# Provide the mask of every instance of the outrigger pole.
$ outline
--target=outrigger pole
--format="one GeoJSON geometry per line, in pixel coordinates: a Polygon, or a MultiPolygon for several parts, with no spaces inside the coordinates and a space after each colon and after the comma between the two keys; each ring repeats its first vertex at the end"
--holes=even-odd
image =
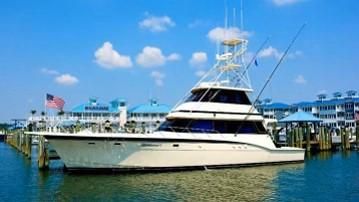
{"type": "MultiPolygon", "coordinates": [[[[305,24],[303,24],[297,32],[296,34],[290,43],[282,56],[269,76],[261,90],[257,96],[255,100],[252,104],[251,108],[249,109],[249,113],[251,113],[253,109],[255,104],[259,99],[265,89],[280,65],[288,53],[290,49],[297,39],[305,27],[306,26],[306,22],[305,24]]],[[[247,116],[245,119],[247,119],[248,115],[247,116]]]]}

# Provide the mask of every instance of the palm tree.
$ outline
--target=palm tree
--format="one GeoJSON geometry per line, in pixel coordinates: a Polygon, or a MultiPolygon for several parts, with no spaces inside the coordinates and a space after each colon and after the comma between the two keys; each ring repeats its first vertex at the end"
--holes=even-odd
{"type": "Polygon", "coordinates": [[[37,111],[33,109],[29,112],[33,115],[35,115],[37,111]]]}
{"type": "Polygon", "coordinates": [[[33,109],[30,111],[31,115],[31,120],[32,122],[34,118],[34,114],[35,115],[37,111],[33,109]]]}
{"type": "Polygon", "coordinates": [[[61,110],[56,114],[59,116],[61,116],[65,114],[66,113],[62,110],[61,110]]]}
{"type": "Polygon", "coordinates": [[[4,131],[9,130],[7,129],[11,126],[9,124],[5,123],[0,123],[0,131],[4,131]]]}

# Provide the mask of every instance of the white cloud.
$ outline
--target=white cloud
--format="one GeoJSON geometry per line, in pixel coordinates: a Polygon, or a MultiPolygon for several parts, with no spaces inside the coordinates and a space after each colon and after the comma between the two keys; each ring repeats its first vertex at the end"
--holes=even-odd
{"type": "Polygon", "coordinates": [[[162,32],[168,30],[168,28],[176,26],[175,25],[175,24],[170,17],[166,16],[156,17],[158,16],[148,16],[148,17],[139,23],[139,26],[144,29],[147,29],[152,32],[162,32]]]}
{"type": "Polygon", "coordinates": [[[303,52],[298,50],[292,53],[289,53],[288,56],[288,58],[293,59],[294,59],[303,55],[303,52]]]}
{"type": "Polygon", "coordinates": [[[142,52],[138,54],[136,60],[137,64],[138,64],[144,67],[155,67],[162,66],[168,61],[177,61],[181,59],[181,56],[177,53],[173,53],[168,56],[166,56],[163,54],[161,49],[157,47],[147,46],[143,48],[142,52]]]}
{"type": "Polygon", "coordinates": [[[303,1],[301,0],[272,0],[272,1],[275,5],[280,6],[290,5],[303,1]]]}
{"type": "Polygon", "coordinates": [[[96,63],[103,67],[107,69],[123,68],[127,68],[132,67],[132,65],[131,58],[128,56],[122,55],[115,50],[113,49],[113,45],[109,42],[105,42],[102,47],[96,50],[95,54],[94,54],[96,59],[96,63]]]}
{"type": "Polygon", "coordinates": [[[137,55],[137,60],[136,60],[138,64],[144,67],[153,67],[160,66],[164,65],[166,61],[166,57],[165,57],[160,49],[156,47],[155,47],[148,46],[144,47],[141,53],[137,55]]]}
{"type": "Polygon", "coordinates": [[[162,73],[158,71],[152,71],[150,75],[154,80],[156,85],[159,86],[163,86],[164,83],[163,80],[165,78],[165,74],[162,73]]]}
{"type": "MultiPolygon", "coordinates": [[[[275,48],[271,46],[268,46],[270,47],[264,49],[259,52],[257,57],[260,58],[268,58],[272,57],[278,60],[282,57],[284,53],[275,48]]],[[[290,53],[287,54],[287,58],[290,59],[294,59],[303,55],[303,52],[298,50],[297,51],[290,53]]]]}
{"type": "Polygon", "coordinates": [[[295,83],[298,84],[306,84],[307,82],[307,81],[304,77],[303,75],[298,75],[294,80],[295,83]]]}
{"type": "Polygon", "coordinates": [[[207,37],[213,42],[221,42],[224,40],[234,38],[248,38],[251,34],[247,31],[240,30],[239,28],[235,27],[226,28],[220,27],[216,27],[208,32],[207,37]]]}
{"type": "Polygon", "coordinates": [[[199,77],[201,77],[205,75],[206,73],[207,72],[203,70],[199,70],[195,72],[195,75],[199,77]]]}
{"type": "Polygon", "coordinates": [[[55,70],[46,68],[42,68],[41,71],[43,74],[52,75],[59,75],[59,72],[55,70]]]}
{"type": "Polygon", "coordinates": [[[195,67],[202,67],[207,61],[207,54],[204,52],[194,52],[192,55],[191,59],[189,61],[190,64],[195,67]]]}
{"type": "Polygon", "coordinates": [[[73,85],[79,82],[77,78],[76,77],[69,74],[64,74],[60,75],[55,78],[55,82],[61,85],[63,85],[68,86],[73,85]]]}
{"type": "Polygon", "coordinates": [[[262,50],[258,53],[258,58],[264,58],[273,57],[277,59],[280,59],[282,57],[283,53],[277,50],[278,49],[271,47],[273,46],[269,46],[269,47],[262,50]]]}
{"type": "Polygon", "coordinates": [[[181,59],[181,56],[177,53],[173,53],[168,56],[167,57],[167,61],[177,61],[181,59]]]}

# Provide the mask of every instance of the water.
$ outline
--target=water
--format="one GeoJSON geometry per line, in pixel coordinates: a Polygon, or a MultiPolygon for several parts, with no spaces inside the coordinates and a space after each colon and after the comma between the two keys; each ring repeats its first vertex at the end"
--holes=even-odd
{"type": "Polygon", "coordinates": [[[145,174],[118,174],[114,175],[76,174],[63,173],[62,168],[63,164],[59,161],[52,161],[50,170],[46,172],[39,172],[37,167],[35,151],[32,160],[26,159],[23,155],[4,143],[0,143],[0,201],[324,201],[359,201],[359,153],[355,151],[344,153],[322,153],[308,157],[305,163],[289,165],[217,170],[145,174]]]}

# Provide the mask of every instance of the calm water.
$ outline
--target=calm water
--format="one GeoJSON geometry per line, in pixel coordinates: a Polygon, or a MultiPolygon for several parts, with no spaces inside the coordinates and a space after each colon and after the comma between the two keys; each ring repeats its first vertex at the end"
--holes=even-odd
{"type": "Polygon", "coordinates": [[[304,164],[233,169],[183,172],[152,174],[124,174],[108,175],[70,174],[62,172],[62,165],[60,161],[52,161],[50,170],[46,172],[39,172],[36,163],[36,154],[33,154],[33,159],[29,160],[8,145],[0,142],[0,201],[320,201],[359,201],[359,153],[355,151],[347,153],[338,152],[333,154],[323,153],[309,157],[304,164]]]}

